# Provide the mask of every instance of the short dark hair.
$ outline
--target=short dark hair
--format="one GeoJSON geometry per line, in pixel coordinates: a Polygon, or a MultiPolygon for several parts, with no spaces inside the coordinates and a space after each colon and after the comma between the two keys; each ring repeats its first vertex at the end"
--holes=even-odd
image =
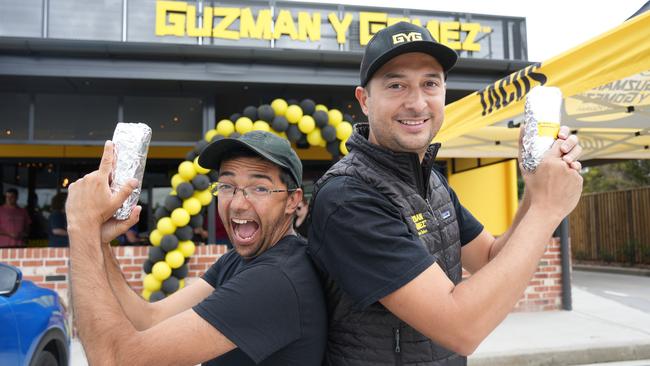
{"type": "Polygon", "coordinates": [[[67,197],[67,193],[61,192],[60,192],[53,197],[51,201],[51,209],[54,210],[61,210],[64,208],[67,197]]]}
{"type": "Polygon", "coordinates": [[[18,196],[18,190],[14,188],[10,188],[6,190],[5,193],[12,193],[17,196],[18,196]]]}
{"type": "MultiPolygon", "coordinates": [[[[264,161],[268,161],[256,153],[248,149],[242,148],[237,148],[229,151],[223,155],[221,161],[222,163],[226,161],[244,157],[247,158],[257,158],[264,161]]],[[[283,184],[290,190],[299,188],[297,183],[290,172],[285,168],[278,166],[280,169],[280,179],[283,184]]]]}

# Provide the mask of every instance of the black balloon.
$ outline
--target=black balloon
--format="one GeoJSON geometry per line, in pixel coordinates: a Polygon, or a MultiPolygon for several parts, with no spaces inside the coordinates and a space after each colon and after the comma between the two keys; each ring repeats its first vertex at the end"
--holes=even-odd
{"type": "Polygon", "coordinates": [[[191,182],[194,188],[199,191],[202,191],[208,188],[210,184],[210,178],[206,175],[202,174],[198,174],[193,178],[191,182]]]}
{"type": "Polygon", "coordinates": [[[210,178],[211,182],[217,182],[219,178],[219,174],[217,170],[216,169],[209,171],[208,175],[210,178]]]}
{"type": "Polygon", "coordinates": [[[178,239],[180,241],[191,240],[193,236],[193,231],[192,226],[188,225],[181,227],[177,228],[174,234],[178,239]]]}
{"type": "Polygon", "coordinates": [[[302,135],[300,139],[297,141],[296,142],[296,147],[299,148],[304,149],[308,149],[310,146],[307,140],[306,135],[302,135]]]}
{"type": "Polygon", "coordinates": [[[198,155],[196,151],[192,150],[188,152],[185,157],[185,160],[189,161],[193,161],[198,155]]]}
{"type": "Polygon", "coordinates": [[[327,125],[328,126],[324,126],[321,130],[321,135],[324,140],[328,142],[332,142],[336,140],[336,130],[333,126],[327,125]]]}
{"type": "Polygon", "coordinates": [[[297,142],[300,138],[304,136],[296,124],[292,124],[290,125],[289,125],[286,131],[287,137],[291,142],[297,142]]]}
{"type": "Polygon", "coordinates": [[[153,264],[155,264],[148,259],[144,261],[143,268],[143,269],[146,274],[150,274],[152,270],[153,264]]]}
{"type": "Polygon", "coordinates": [[[161,300],[165,298],[166,296],[164,292],[160,291],[156,291],[150,294],[149,302],[156,302],[161,300]]]}
{"type": "Polygon", "coordinates": [[[155,220],[156,222],[162,218],[165,217],[169,217],[170,215],[170,213],[165,207],[161,206],[162,207],[158,207],[154,213],[155,220]]]}
{"type": "Polygon", "coordinates": [[[329,117],[327,113],[321,110],[319,110],[314,112],[313,117],[316,125],[321,128],[327,125],[329,120],[329,117]]]}
{"type": "Polygon", "coordinates": [[[172,269],[172,276],[173,276],[180,279],[183,278],[187,277],[188,273],[188,266],[187,262],[180,267],[176,269],[172,269]]]}
{"type": "Polygon", "coordinates": [[[257,108],[253,106],[247,106],[243,111],[243,115],[249,118],[253,121],[257,120],[257,108]]]}
{"type": "Polygon", "coordinates": [[[179,286],[179,279],[173,276],[170,276],[170,277],[163,281],[161,288],[163,292],[167,293],[165,294],[170,294],[178,290],[179,286]]]}
{"type": "Polygon", "coordinates": [[[194,192],[194,188],[192,184],[188,182],[184,182],[180,184],[176,187],[176,188],[177,195],[179,198],[184,200],[192,196],[194,192]]]}
{"type": "MultiPolygon", "coordinates": [[[[201,139],[195,144],[194,151],[196,155],[199,155],[208,144],[208,142],[203,139],[201,139]]],[[[189,160],[189,161],[193,161],[193,159],[189,160]]]]}
{"type": "Polygon", "coordinates": [[[289,106],[292,105],[298,104],[298,101],[295,99],[289,99],[288,98],[287,103],[289,106]]]}
{"type": "Polygon", "coordinates": [[[233,123],[243,115],[239,113],[235,113],[230,116],[229,120],[233,122],[233,123]]]}
{"type": "Polygon", "coordinates": [[[353,123],[353,119],[351,115],[346,113],[344,114],[343,115],[343,121],[347,121],[351,123],[353,123]]]}
{"type": "Polygon", "coordinates": [[[270,105],[266,104],[265,104],[258,107],[257,111],[259,119],[264,121],[271,122],[275,116],[275,113],[273,109],[270,105]]]}
{"type": "Polygon", "coordinates": [[[161,240],[160,247],[166,252],[172,251],[178,247],[178,242],[179,242],[178,238],[174,235],[172,234],[167,234],[169,235],[164,235],[161,240]]]}
{"type": "Polygon", "coordinates": [[[326,148],[331,155],[332,155],[334,159],[338,158],[340,154],[340,141],[338,140],[334,140],[336,141],[328,142],[326,148]]]}
{"type": "Polygon", "coordinates": [[[178,196],[172,195],[168,195],[165,199],[164,203],[164,207],[165,207],[167,211],[171,213],[173,210],[182,206],[182,201],[178,196]]]}
{"type": "Polygon", "coordinates": [[[202,215],[198,214],[198,215],[191,216],[190,222],[190,226],[194,228],[201,227],[203,226],[203,222],[204,220],[202,215]]]}
{"type": "Polygon", "coordinates": [[[275,117],[274,117],[272,122],[271,125],[272,129],[279,132],[282,132],[286,131],[289,126],[289,122],[287,121],[286,117],[282,116],[277,116],[275,117]]]}
{"type": "Polygon", "coordinates": [[[149,250],[149,256],[148,254],[149,261],[155,264],[156,263],[160,261],[164,261],[165,256],[165,252],[159,247],[152,246],[149,250]]]}
{"type": "Polygon", "coordinates": [[[307,115],[311,115],[314,113],[315,109],[315,105],[316,105],[314,101],[310,99],[304,99],[299,104],[302,110],[303,110],[303,114],[307,115]]]}

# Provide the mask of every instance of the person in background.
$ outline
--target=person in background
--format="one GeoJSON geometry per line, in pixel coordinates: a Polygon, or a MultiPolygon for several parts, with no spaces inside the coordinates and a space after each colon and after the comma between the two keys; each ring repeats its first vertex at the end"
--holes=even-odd
{"type": "Polygon", "coordinates": [[[23,247],[25,244],[25,239],[29,230],[31,220],[26,210],[17,205],[18,191],[14,188],[10,188],[5,191],[5,203],[0,208],[0,248],[5,247],[23,247]]]}
{"type": "Polygon", "coordinates": [[[48,231],[49,247],[66,247],[69,245],[67,229],[67,221],[65,211],[65,205],[67,194],[62,192],[54,196],[51,201],[51,213],[48,220],[48,231]]]}

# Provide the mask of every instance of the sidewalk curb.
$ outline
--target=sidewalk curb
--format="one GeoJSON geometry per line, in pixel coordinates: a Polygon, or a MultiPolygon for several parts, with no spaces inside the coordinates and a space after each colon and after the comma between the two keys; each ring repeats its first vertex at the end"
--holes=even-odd
{"type": "Polygon", "coordinates": [[[597,265],[577,264],[573,263],[573,270],[587,271],[592,272],[599,272],[617,274],[634,275],[641,276],[650,277],[650,269],[631,268],[623,267],[603,266],[597,265]]]}
{"type": "Polygon", "coordinates": [[[468,358],[468,366],[541,366],[564,365],[575,365],[608,362],[641,360],[650,359],[650,343],[645,344],[632,344],[613,346],[607,346],[596,348],[566,348],[555,350],[550,350],[517,354],[490,355],[488,354],[468,358]]]}

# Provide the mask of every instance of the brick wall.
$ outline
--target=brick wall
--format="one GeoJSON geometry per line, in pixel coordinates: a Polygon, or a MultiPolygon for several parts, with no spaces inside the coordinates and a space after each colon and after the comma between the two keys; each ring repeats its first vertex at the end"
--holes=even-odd
{"type": "MultiPolygon", "coordinates": [[[[0,261],[20,268],[23,273],[23,278],[34,282],[38,285],[56,290],[64,300],[68,297],[68,248],[25,248],[23,249],[0,249],[0,261]]],[[[547,249],[534,276],[524,294],[517,304],[514,311],[538,311],[557,310],[561,309],[561,257],[559,239],[554,239],[547,249]]],[[[142,288],[142,265],[148,254],[148,247],[114,247],[116,254],[127,280],[133,289],[139,293],[142,288]]],[[[225,245],[210,245],[206,246],[197,246],[195,254],[191,258],[189,265],[188,284],[194,279],[200,277],[226,250],[225,245]]]]}

